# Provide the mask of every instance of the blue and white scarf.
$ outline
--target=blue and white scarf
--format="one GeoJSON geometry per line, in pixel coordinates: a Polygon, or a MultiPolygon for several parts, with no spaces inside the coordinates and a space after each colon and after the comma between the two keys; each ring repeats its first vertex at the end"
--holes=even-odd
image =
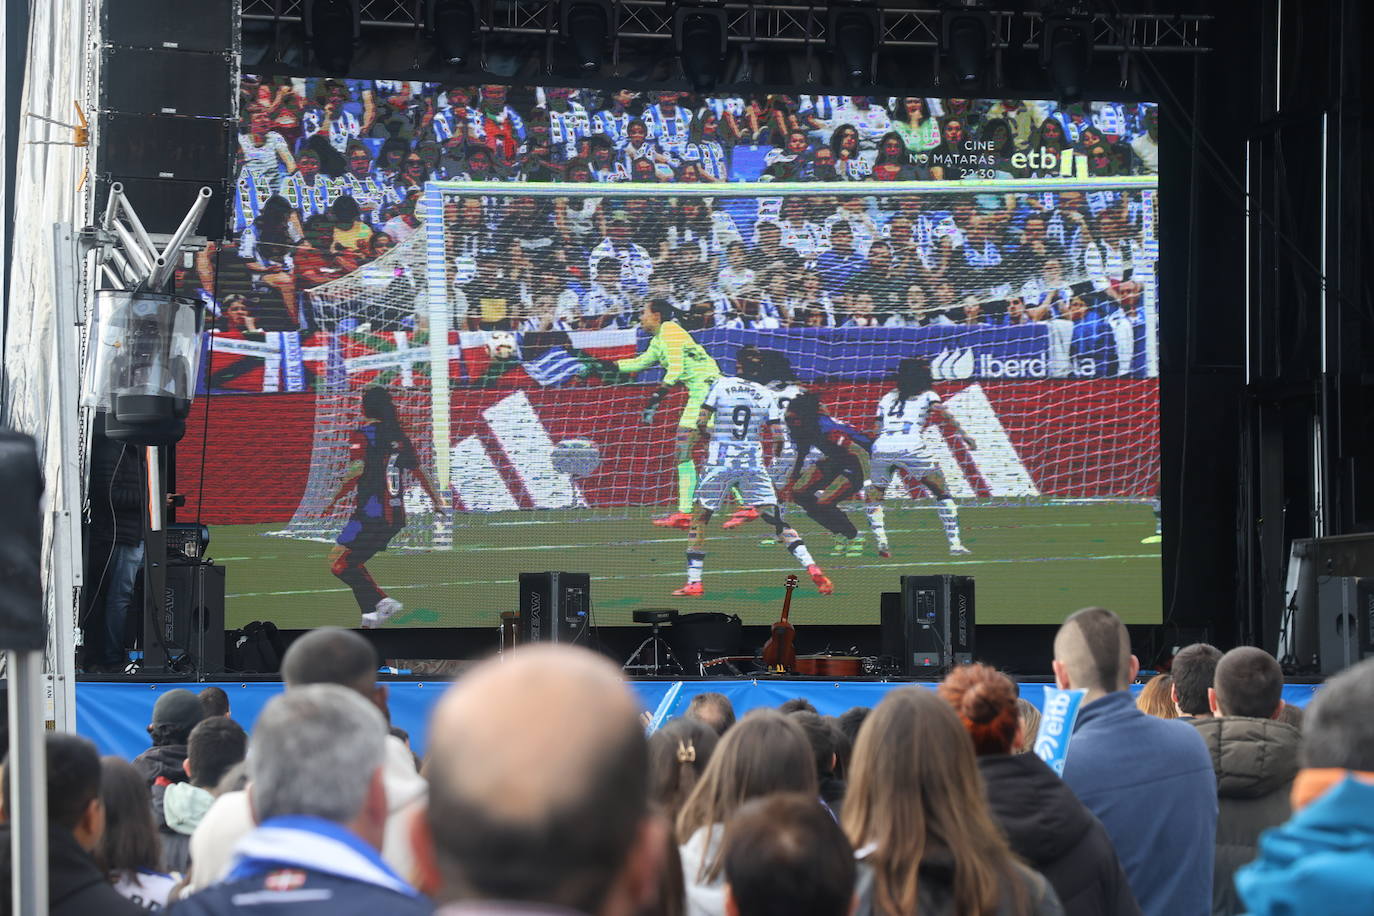
{"type": "Polygon", "coordinates": [[[270,818],[237,844],[226,881],[234,882],[282,869],[293,868],[330,875],[383,888],[412,897],[419,897],[419,893],[393,871],[376,851],[341,825],[313,816],[298,815],[270,818]]]}

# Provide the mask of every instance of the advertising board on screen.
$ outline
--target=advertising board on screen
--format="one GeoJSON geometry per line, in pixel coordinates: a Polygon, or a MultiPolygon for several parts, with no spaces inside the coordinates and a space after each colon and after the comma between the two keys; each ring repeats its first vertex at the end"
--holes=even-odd
{"type": "Polygon", "coordinates": [[[181,448],[206,458],[187,490],[229,573],[229,625],[266,618],[283,625],[489,626],[515,605],[517,573],[550,568],[590,572],[597,624],[627,624],[635,607],[736,612],[748,623],[771,622],[784,576],[801,574],[809,623],[876,623],[879,597],[906,574],[975,575],[981,623],[1055,623],[1076,606],[1108,604],[1131,623],[1159,622],[1158,453],[1157,109],[1147,104],[769,95],[711,98],[679,93],[246,77],[232,242],[205,252],[187,277],[217,318],[205,341],[204,411],[181,448]]]}

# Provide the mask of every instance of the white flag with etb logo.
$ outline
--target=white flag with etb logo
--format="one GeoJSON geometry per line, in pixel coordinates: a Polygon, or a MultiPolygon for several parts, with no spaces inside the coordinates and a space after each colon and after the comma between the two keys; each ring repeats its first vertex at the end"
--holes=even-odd
{"type": "Polygon", "coordinates": [[[1086,691],[1082,690],[1063,690],[1046,684],[1039,728],[1033,751],[1058,774],[1062,776],[1068,748],[1074,725],[1086,691]]]}

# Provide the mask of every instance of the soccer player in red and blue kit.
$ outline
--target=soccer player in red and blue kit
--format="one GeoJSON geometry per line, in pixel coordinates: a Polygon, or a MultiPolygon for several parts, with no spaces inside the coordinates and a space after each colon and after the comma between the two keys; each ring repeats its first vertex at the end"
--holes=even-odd
{"type": "Polygon", "coordinates": [[[843,500],[864,492],[870,451],[874,439],[863,432],[828,415],[815,393],[805,392],[791,399],[786,408],[785,421],[795,448],[795,457],[784,488],[783,499],[791,498],[816,522],[841,539],[840,546],[845,553],[863,549],[857,528],[838,504],[843,500]],[[821,454],[820,460],[803,471],[806,457],[814,446],[821,454]]]}
{"type": "Polygon", "coordinates": [[[332,573],[351,588],[361,612],[361,626],[374,629],[401,611],[404,606],[379,588],[364,564],[384,549],[405,524],[403,473],[413,473],[439,514],[444,510],[436,487],[420,465],[414,446],[400,425],[393,399],[384,387],[368,387],[362,395],[362,413],[367,421],[351,433],[349,441],[349,463],[338,490],[324,511],[328,515],[350,490],[356,490],[353,512],[330,555],[332,573]]]}

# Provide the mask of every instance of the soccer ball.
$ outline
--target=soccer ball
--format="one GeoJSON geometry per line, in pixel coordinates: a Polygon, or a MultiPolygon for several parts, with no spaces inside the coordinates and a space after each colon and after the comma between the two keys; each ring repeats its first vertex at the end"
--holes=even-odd
{"type": "Polygon", "coordinates": [[[573,477],[585,477],[595,473],[601,462],[601,456],[598,446],[589,440],[576,439],[561,441],[554,446],[551,462],[555,470],[573,477]]]}
{"type": "Polygon", "coordinates": [[[501,361],[513,359],[516,354],[516,339],[512,333],[505,331],[495,331],[488,334],[487,346],[491,357],[495,360],[501,361]]]}

